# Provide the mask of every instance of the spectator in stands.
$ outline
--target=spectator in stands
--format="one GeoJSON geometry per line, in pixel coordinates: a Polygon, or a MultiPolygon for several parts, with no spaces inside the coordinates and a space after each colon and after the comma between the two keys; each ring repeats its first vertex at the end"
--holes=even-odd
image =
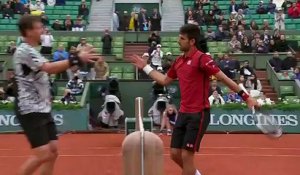
{"type": "Polygon", "coordinates": [[[222,13],[222,12],[217,3],[218,2],[214,2],[213,5],[213,6],[212,10],[214,15],[221,15],[222,13]]]}
{"type": "Polygon", "coordinates": [[[155,42],[155,47],[156,45],[161,43],[161,38],[158,33],[159,32],[152,32],[149,37],[148,40],[149,47],[151,47],[152,43],[155,42]]]}
{"type": "Polygon", "coordinates": [[[250,44],[247,36],[244,36],[241,43],[241,51],[245,53],[251,53],[252,51],[252,49],[251,44],[250,44]]]}
{"type": "Polygon", "coordinates": [[[136,17],[136,13],[135,12],[131,12],[131,17],[129,22],[129,26],[128,30],[131,31],[137,31],[138,27],[138,23],[136,17]]]}
{"type": "Polygon", "coordinates": [[[15,3],[14,9],[13,9],[15,14],[23,14],[23,10],[24,4],[21,3],[20,0],[16,0],[15,3]]]}
{"type": "Polygon", "coordinates": [[[289,0],[283,0],[285,1],[281,4],[283,5],[281,6],[284,12],[284,14],[287,14],[288,12],[288,8],[292,6],[292,2],[289,0]]]}
{"type": "Polygon", "coordinates": [[[77,74],[75,74],[73,78],[74,79],[69,80],[66,86],[65,93],[64,91],[64,96],[68,95],[70,93],[72,95],[81,95],[84,89],[84,84],[82,80],[81,80],[77,74]]]}
{"type": "Polygon", "coordinates": [[[167,135],[170,136],[172,135],[172,126],[174,126],[177,119],[178,112],[175,106],[173,105],[167,105],[167,106],[164,112],[163,112],[161,125],[160,130],[160,135],[162,134],[165,127],[167,128],[167,135]]]}
{"type": "Polygon", "coordinates": [[[41,15],[41,20],[44,26],[48,26],[49,24],[49,19],[48,18],[45,14],[45,12],[42,12],[41,15]]]}
{"type": "Polygon", "coordinates": [[[271,38],[271,37],[268,30],[264,30],[264,32],[261,36],[261,41],[262,39],[266,47],[267,46],[268,46],[270,42],[271,38]]]}
{"type": "Polygon", "coordinates": [[[156,50],[153,51],[150,56],[151,56],[151,64],[150,64],[154,69],[158,70],[159,67],[161,69],[162,68],[162,64],[163,52],[161,49],[161,45],[159,43],[156,47],[156,50]]]}
{"type": "Polygon", "coordinates": [[[294,69],[294,74],[295,74],[293,78],[293,79],[298,80],[300,81],[300,67],[299,66],[294,69]]]}
{"type": "Polygon", "coordinates": [[[288,72],[289,71],[284,70],[286,71],[282,71],[284,72],[278,74],[279,81],[280,80],[291,80],[291,78],[288,72]]]}
{"type": "MultiPolygon", "coordinates": [[[[78,72],[79,68],[78,66],[74,66],[70,68],[66,71],[67,73],[67,74],[69,81],[71,78],[72,80],[76,72],[78,72]]],[[[69,54],[73,54],[76,53],[76,47],[75,46],[71,46],[69,50],[69,54]]]]}
{"type": "Polygon", "coordinates": [[[273,36],[272,38],[274,39],[275,43],[280,40],[281,34],[279,30],[280,29],[274,29],[273,36]]]}
{"type": "Polygon", "coordinates": [[[253,37],[254,38],[251,42],[251,46],[254,52],[255,51],[256,51],[258,43],[260,40],[260,34],[257,32],[256,32],[253,37]]]}
{"type": "Polygon", "coordinates": [[[52,25],[52,29],[55,30],[59,30],[57,31],[62,30],[63,30],[63,27],[59,20],[58,19],[56,20],[55,21],[52,25]]]}
{"type": "Polygon", "coordinates": [[[83,22],[83,19],[81,17],[77,17],[77,18],[74,25],[73,24],[72,31],[83,31],[85,26],[83,22]]]}
{"type": "Polygon", "coordinates": [[[86,38],[81,38],[80,42],[77,47],[76,50],[79,51],[84,48],[87,47],[92,47],[92,45],[88,43],[87,44],[86,38]]]}
{"type": "Polygon", "coordinates": [[[243,14],[245,15],[250,14],[249,6],[248,5],[246,1],[244,0],[242,0],[241,4],[239,5],[239,9],[242,9],[243,10],[243,14]]]}
{"type": "Polygon", "coordinates": [[[257,24],[255,20],[251,20],[250,25],[250,29],[251,31],[255,31],[259,29],[257,24]]]}
{"type": "Polygon", "coordinates": [[[14,90],[15,74],[12,72],[11,71],[8,75],[8,78],[4,85],[3,89],[4,93],[3,96],[4,94],[4,100],[7,100],[11,102],[14,102],[15,98],[14,90]]]}
{"type": "Polygon", "coordinates": [[[224,95],[226,96],[223,97],[223,98],[226,103],[241,103],[242,101],[241,97],[236,93],[230,89],[229,88],[229,93],[224,95]]]}
{"type": "Polygon", "coordinates": [[[28,4],[24,4],[23,8],[22,15],[30,14],[30,5],[28,4]]]}
{"type": "Polygon", "coordinates": [[[274,1],[272,0],[270,0],[269,3],[268,3],[266,8],[268,13],[270,14],[274,14],[276,9],[276,4],[272,2],[274,1]]]}
{"type": "Polygon", "coordinates": [[[275,14],[274,16],[275,20],[274,28],[280,30],[280,31],[285,30],[285,14],[284,14],[282,9],[280,8],[278,8],[278,10],[275,14]]]}
{"type": "Polygon", "coordinates": [[[84,20],[86,20],[89,14],[89,8],[87,6],[85,1],[83,0],[79,6],[78,9],[78,15],[82,16],[84,20]]]}
{"type": "Polygon", "coordinates": [[[69,58],[69,54],[66,50],[65,52],[65,49],[63,45],[59,45],[57,50],[54,52],[53,57],[53,61],[57,61],[66,60],[69,58]]]}
{"type": "Polygon", "coordinates": [[[268,12],[265,6],[263,1],[260,1],[258,7],[257,5],[256,13],[259,14],[267,14],[268,12]]]}
{"type": "Polygon", "coordinates": [[[48,29],[45,29],[43,34],[41,36],[41,51],[40,49],[41,54],[51,54],[52,52],[52,47],[53,41],[55,41],[53,37],[53,36],[48,29]]]}
{"type": "Polygon", "coordinates": [[[188,14],[185,16],[185,24],[193,24],[197,21],[196,20],[195,16],[192,10],[190,10],[186,13],[188,14]]]}
{"type": "Polygon", "coordinates": [[[205,18],[205,14],[203,9],[199,9],[201,10],[196,11],[195,15],[196,21],[197,22],[199,26],[205,25],[205,21],[206,23],[205,18]]]}
{"type": "Polygon", "coordinates": [[[277,51],[275,51],[273,55],[272,59],[269,60],[270,65],[271,65],[275,72],[280,72],[282,68],[282,64],[283,64],[281,59],[280,59],[279,55],[277,51]]]}
{"type": "Polygon", "coordinates": [[[236,13],[237,13],[239,8],[235,1],[236,0],[231,0],[231,3],[229,7],[229,13],[235,12],[236,13]]]}
{"type": "Polygon", "coordinates": [[[291,70],[297,66],[297,61],[293,54],[291,54],[293,53],[289,51],[288,53],[287,51],[287,56],[283,61],[282,66],[282,70],[291,70]]]}
{"type": "Polygon", "coordinates": [[[226,19],[225,19],[223,14],[219,15],[219,16],[216,20],[216,22],[215,22],[217,26],[219,26],[223,24],[223,22],[227,23],[226,19]]]}
{"type": "Polygon", "coordinates": [[[238,83],[239,87],[243,90],[245,90],[243,91],[249,93],[250,86],[249,84],[249,87],[247,86],[245,77],[242,75],[240,75],[238,83]]]}
{"type": "Polygon", "coordinates": [[[251,66],[250,68],[249,61],[247,60],[245,61],[244,62],[241,68],[240,69],[240,75],[242,75],[246,78],[248,78],[250,76],[254,75],[255,73],[253,68],[251,66]]]}
{"type": "Polygon", "coordinates": [[[139,30],[142,31],[148,31],[149,29],[149,18],[146,12],[146,9],[142,8],[141,7],[140,12],[138,16],[138,18],[139,30]]]}
{"type": "MultiPolygon", "coordinates": [[[[205,21],[206,25],[215,25],[215,21],[216,19],[214,15],[212,10],[209,10],[208,14],[205,16],[205,21]]],[[[195,21],[196,23],[196,20],[195,21]]]]}
{"type": "Polygon", "coordinates": [[[6,53],[13,55],[15,53],[16,49],[16,43],[13,41],[11,41],[9,47],[8,45],[6,53]]]}
{"type": "Polygon", "coordinates": [[[3,19],[13,19],[14,17],[14,13],[12,9],[11,9],[9,4],[6,4],[4,10],[3,8],[2,13],[3,19]]]}
{"type": "Polygon", "coordinates": [[[74,24],[73,20],[72,20],[70,15],[66,15],[66,19],[64,21],[64,29],[67,31],[72,31],[73,26],[74,24]]]}
{"type": "Polygon", "coordinates": [[[268,49],[263,40],[260,39],[257,44],[256,51],[256,53],[268,53],[268,49]]]}
{"type": "Polygon", "coordinates": [[[250,28],[247,24],[245,19],[243,19],[237,23],[239,24],[237,25],[242,25],[245,31],[246,30],[250,30],[250,28]]]}
{"type": "Polygon", "coordinates": [[[113,40],[110,34],[109,35],[109,31],[110,30],[106,29],[104,35],[105,36],[102,36],[101,42],[104,44],[102,45],[103,49],[102,54],[107,55],[111,55],[112,53],[111,48],[112,50],[112,40],[113,40]]]}
{"type": "Polygon", "coordinates": [[[167,52],[165,57],[163,59],[162,67],[164,72],[167,73],[171,66],[173,62],[172,53],[171,52],[167,52]]]}
{"type": "Polygon", "coordinates": [[[229,43],[229,46],[230,52],[235,53],[240,53],[241,51],[241,43],[238,41],[236,36],[234,35],[229,43]]]}
{"type": "Polygon", "coordinates": [[[273,52],[277,51],[277,47],[275,42],[274,39],[271,39],[269,45],[268,50],[270,51],[268,52],[273,52]]]}
{"type": "Polygon", "coordinates": [[[254,91],[258,91],[260,92],[255,94],[260,94],[260,93],[262,90],[262,86],[260,80],[258,80],[256,74],[251,75],[253,76],[248,77],[248,80],[250,80],[250,85],[251,83],[250,94],[251,92],[251,91],[256,90],[254,91]]]}
{"type": "Polygon", "coordinates": [[[113,31],[118,31],[120,28],[120,21],[119,16],[117,11],[116,10],[113,14],[113,31]]]}
{"type": "Polygon", "coordinates": [[[107,62],[104,61],[100,59],[98,59],[94,66],[95,72],[95,80],[106,80],[108,78],[109,74],[109,67],[107,63],[107,62]]]}
{"type": "Polygon", "coordinates": [[[289,49],[288,44],[285,38],[285,35],[281,34],[280,36],[280,40],[276,42],[277,47],[277,51],[280,52],[287,52],[289,49]]]}
{"type": "Polygon", "coordinates": [[[203,0],[195,0],[194,3],[194,10],[201,8],[202,10],[202,4],[203,6],[202,1],[203,0]]]}
{"type": "Polygon", "coordinates": [[[212,30],[209,26],[206,33],[205,32],[205,36],[207,40],[207,41],[211,41],[215,40],[216,36],[214,31],[212,31],[212,30]]]}
{"type": "Polygon", "coordinates": [[[244,19],[245,15],[243,14],[243,10],[241,9],[239,9],[237,15],[236,13],[235,19],[239,22],[244,19]]]}
{"type": "Polygon", "coordinates": [[[223,95],[223,93],[220,87],[219,85],[218,87],[218,83],[216,79],[212,80],[211,79],[210,85],[209,96],[211,96],[215,90],[216,92],[217,90],[218,94],[220,94],[222,97],[223,95]]]}
{"type": "Polygon", "coordinates": [[[232,79],[235,78],[235,74],[236,70],[235,72],[236,66],[236,62],[233,60],[229,58],[228,54],[224,54],[224,56],[222,60],[220,62],[220,68],[224,73],[225,74],[230,78],[232,79]]]}
{"type": "Polygon", "coordinates": [[[297,7],[297,4],[294,2],[290,8],[289,6],[288,13],[289,17],[294,18],[299,18],[300,14],[300,10],[298,5],[297,7]]]}
{"type": "Polygon", "coordinates": [[[225,103],[225,102],[221,95],[220,94],[219,95],[217,91],[213,91],[212,95],[208,97],[210,105],[224,105],[225,103]]]}
{"type": "Polygon", "coordinates": [[[263,24],[261,29],[264,30],[272,30],[272,29],[269,24],[268,20],[265,20],[264,19],[263,24]]]}
{"type": "Polygon", "coordinates": [[[151,18],[150,16],[151,31],[161,31],[161,20],[162,18],[160,13],[159,13],[157,8],[154,8],[153,11],[151,18]]]}
{"type": "Polygon", "coordinates": [[[226,34],[223,29],[223,26],[221,25],[219,25],[217,30],[215,34],[215,40],[217,41],[221,41],[225,39],[226,38],[226,34]]]}
{"type": "Polygon", "coordinates": [[[121,20],[120,21],[120,31],[128,31],[129,30],[129,26],[130,18],[128,15],[128,13],[129,12],[125,11],[123,12],[123,16],[121,20]]]}
{"type": "Polygon", "coordinates": [[[237,39],[237,40],[241,42],[244,37],[246,36],[245,31],[242,25],[238,25],[238,29],[236,33],[237,39]]]}
{"type": "Polygon", "coordinates": [[[32,4],[32,2],[30,2],[30,10],[33,11],[44,11],[45,10],[45,6],[43,2],[40,1],[42,0],[36,0],[36,4],[32,4]]]}

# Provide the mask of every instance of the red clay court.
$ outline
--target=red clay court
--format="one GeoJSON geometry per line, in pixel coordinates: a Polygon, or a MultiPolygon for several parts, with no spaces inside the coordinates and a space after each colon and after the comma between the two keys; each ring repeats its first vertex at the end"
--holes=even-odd
{"type": "MultiPolygon", "coordinates": [[[[300,175],[300,135],[285,135],[278,140],[272,140],[263,135],[253,134],[207,134],[204,138],[201,151],[196,156],[197,164],[203,175],[300,175]]],[[[54,175],[123,175],[121,148],[122,142],[126,135],[122,134],[68,134],[60,137],[59,148],[60,155],[57,162],[54,175]]],[[[14,175],[17,169],[30,153],[29,146],[25,138],[22,134],[2,134],[0,137],[0,163],[1,175],[14,175]]],[[[169,157],[169,148],[170,136],[161,136],[164,142],[165,148],[165,175],[180,175],[180,169],[173,163],[169,157]]]]}

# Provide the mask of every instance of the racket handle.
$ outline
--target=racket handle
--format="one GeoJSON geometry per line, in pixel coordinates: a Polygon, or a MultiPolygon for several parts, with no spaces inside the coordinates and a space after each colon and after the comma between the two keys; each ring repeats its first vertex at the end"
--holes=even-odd
{"type": "Polygon", "coordinates": [[[255,106],[253,106],[252,109],[252,114],[255,114],[256,110],[255,111],[255,106]]]}

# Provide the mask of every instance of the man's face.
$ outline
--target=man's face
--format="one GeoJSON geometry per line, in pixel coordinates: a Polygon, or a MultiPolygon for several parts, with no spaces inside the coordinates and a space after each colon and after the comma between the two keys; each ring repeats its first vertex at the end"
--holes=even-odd
{"type": "Polygon", "coordinates": [[[84,39],[82,39],[81,42],[82,45],[86,44],[86,40],[84,39]]]}
{"type": "Polygon", "coordinates": [[[43,33],[44,31],[43,24],[41,22],[37,22],[33,24],[33,28],[26,31],[26,37],[29,37],[33,39],[34,41],[39,42],[40,42],[40,37],[43,33]]]}
{"type": "Polygon", "coordinates": [[[178,43],[180,47],[180,50],[184,52],[189,51],[191,47],[193,44],[194,43],[195,43],[194,39],[190,40],[188,38],[186,34],[180,34],[179,36],[178,43]]]}

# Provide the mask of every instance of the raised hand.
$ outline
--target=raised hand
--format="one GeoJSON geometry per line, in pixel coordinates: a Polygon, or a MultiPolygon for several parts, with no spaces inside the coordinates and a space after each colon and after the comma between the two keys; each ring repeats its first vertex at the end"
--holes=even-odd
{"type": "Polygon", "coordinates": [[[102,59],[104,58],[100,56],[102,55],[96,53],[96,49],[92,47],[88,46],[79,51],[78,56],[82,62],[89,63],[93,63],[100,59],[104,60],[102,59]]]}
{"type": "Polygon", "coordinates": [[[140,69],[143,69],[147,64],[147,60],[146,60],[141,57],[137,55],[133,55],[128,58],[126,60],[130,62],[134,65],[140,69]]]}

